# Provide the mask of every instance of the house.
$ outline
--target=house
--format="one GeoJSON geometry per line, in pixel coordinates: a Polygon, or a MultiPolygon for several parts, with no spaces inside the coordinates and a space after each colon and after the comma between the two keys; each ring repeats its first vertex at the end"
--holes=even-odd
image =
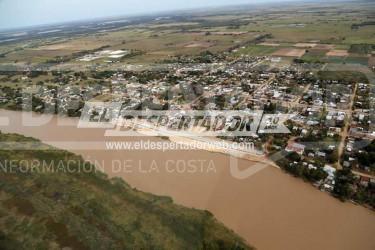
{"type": "Polygon", "coordinates": [[[9,100],[5,97],[0,97],[0,103],[7,103],[9,100]]]}
{"type": "Polygon", "coordinates": [[[369,177],[361,176],[360,179],[360,185],[365,186],[363,187],[368,187],[369,183],[370,183],[370,179],[369,177]]]}
{"type": "Polygon", "coordinates": [[[335,174],[336,170],[335,168],[329,165],[325,165],[323,169],[328,175],[329,178],[334,179],[335,174]]]}
{"type": "Polygon", "coordinates": [[[318,151],[317,154],[319,157],[325,158],[326,157],[326,153],[324,152],[318,151]]]}
{"type": "Polygon", "coordinates": [[[348,161],[344,161],[343,164],[344,167],[350,167],[351,165],[352,164],[348,161]]]}
{"type": "Polygon", "coordinates": [[[324,184],[323,186],[325,190],[332,192],[334,189],[334,187],[332,185],[328,184],[324,184]]]}
{"type": "Polygon", "coordinates": [[[312,164],[309,164],[308,167],[308,169],[313,170],[317,170],[317,167],[312,164]]]}
{"type": "Polygon", "coordinates": [[[305,135],[304,136],[308,134],[308,130],[307,129],[303,129],[301,132],[301,135],[305,135]]]}
{"type": "Polygon", "coordinates": [[[289,143],[287,147],[284,149],[288,152],[295,152],[299,154],[300,155],[302,155],[304,153],[305,149],[305,145],[293,142],[294,143],[289,143]]]}

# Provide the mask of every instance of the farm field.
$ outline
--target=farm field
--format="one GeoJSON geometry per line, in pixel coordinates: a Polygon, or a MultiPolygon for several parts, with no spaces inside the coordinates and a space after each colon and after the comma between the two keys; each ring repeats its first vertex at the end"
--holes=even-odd
{"type": "MultiPolygon", "coordinates": [[[[348,62],[364,64],[366,55],[352,56],[348,51],[353,44],[375,44],[375,36],[371,25],[352,28],[362,23],[372,20],[371,11],[371,2],[359,2],[353,9],[353,5],[347,4],[340,7],[340,11],[332,4],[326,3],[307,12],[305,10],[310,5],[294,6],[286,5],[277,9],[239,9],[231,10],[235,15],[221,11],[217,14],[196,13],[177,18],[160,19],[156,18],[148,18],[143,22],[136,22],[125,25],[90,32],[86,30],[69,37],[57,30],[50,35],[45,32],[39,32],[38,36],[44,35],[43,39],[39,38],[29,40],[21,39],[23,34],[19,32],[20,42],[15,41],[10,44],[2,42],[0,33],[0,63],[7,63],[11,62],[23,64],[64,63],[83,64],[77,62],[77,58],[94,51],[107,50],[122,50],[131,51],[130,55],[111,62],[114,63],[154,63],[185,55],[197,55],[208,50],[213,53],[234,52],[234,56],[245,55],[263,56],[269,55],[293,57],[316,61],[339,61],[335,57],[349,57],[348,62]]],[[[94,63],[108,63],[108,60],[99,60],[94,63]]]]}

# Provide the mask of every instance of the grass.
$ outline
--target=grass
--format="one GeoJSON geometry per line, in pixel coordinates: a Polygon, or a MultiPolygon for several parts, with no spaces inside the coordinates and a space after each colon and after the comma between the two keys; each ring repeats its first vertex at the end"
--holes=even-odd
{"type": "Polygon", "coordinates": [[[318,62],[325,62],[325,55],[327,51],[325,50],[317,50],[311,49],[300,59],[302,59],[307,62],[313,62],[311,63],[318,62]]]}
{"type": "Polygon", "coordinates": [[[346,64],[347,63],[354,64],[359,64],[367,66],[369,62],[369,58],[367,57],[360,57],[350,56],[345,59],[346,64]]]}
{"type": "Polygon", "coordinates": [[[352,83],[359,82],[368,82],[366,75],[360,72],[352,71],[318,71],[317,73],[317,77],[322,80],[334,80],[348,82],[354,82],[352,83]]]}
{"type": "Polygon", "coordinates": [[[245,47],[247,48],[243,48],[239,49],[237,53],[235,53],[239,55],[243,54],[255,56],[262,56],[269,55],[273,53],[279,49],[279,47],[266,46],[260,45],[252,45],[250,46],[245,47]]]}
{"type": "Polygon", "coordinates": [[[332,56],[328,56],[324,59],[329,63],[331,63],[340,64],[345,62],[345,57],[338,57],[332,56]]]}
{"type": "Polygon", "coordinates": [[[209,212],[194,209],[190,209],[174,204],[170,198],[157,196],[135,190],[121,179],[108,179],[102,172],[96,172],[91,165],[86,165],[85,172],[81,171],[84,163],[81,157],[65,151],[59,150],[43,144],[39,141],[14,134],[0,134],[0,141],[8,144],[8,150],[0,149],[0,241],[1,249],[59,249],[63,248],[80,249],[250,249],[243,240],[216,220],[209,212]],[[43,161],[50,166],[49,171],[40,171],[47,169],[40,167],[36,167],[35,163],[43,161]],[[14,148],[14,142],[21,142],[28,148],[21,150],[14,148]],[[13,166],[10,172],[10,166],[4,163],[12,160],[13,166]],[[26,162],[34,162],[33,168],[26,162]],[[67,165],[69,161],[69,172],[67,165]]]}
{"type": "Polygon", "coordinates": [[[370,65],[369,64],[369,59],[368,57],[354,56],[340,57],[329,56],[319,59],[321,60],[328,63],[333,63],[340,64],[344,63],[351,64],[358,64],[366,66],[370,65]]]}

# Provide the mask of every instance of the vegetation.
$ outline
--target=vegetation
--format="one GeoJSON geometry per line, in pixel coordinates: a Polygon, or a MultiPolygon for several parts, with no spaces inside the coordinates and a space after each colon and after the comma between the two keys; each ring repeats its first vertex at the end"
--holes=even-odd
{"type": "Polygon", "coordinates": [[[330,81],[336,80],[339,82],[350,82],[354,83],[357,82],[368,83],[368,80],[365,74],[355,71],[320,71],[317,73],[317,77],[321,80],[332,80],[330,81]]]}
{"type": "Polygon", "coordinates": [[[375,140],[373,140],[373,141],[357,154],[356,157],[358,160],[360,164],[360,166],[365,167],[369,167],[371,172],[375,172],[375,140]]]}
{"type": "Polygon", "coordinates": [[[301,164],[301,156],[294,152],[290,153],[286,152],[281,152],[282,156],[284,156],[280,159],[275,161],[282,169],[291,174],[297,177],[303,178],[305,180],[313,183],[318,181],[323,180],[327,177],[327,173],[320,167],[315,169],[311,169],[301,164]]]}
{"type": "Polygon", "coordinates": [[[7,144],[7,149],[1,148],[0,153],[0,249],[56,249],[60,248],[83,249],[150,249],[151,245],[153,249],[250,249],[244,241],[217,221],[210,212],[186,208],[174,204],[170,198],[157,196],[141,192],[132,188],[121,179],[108,179],[103,173],[95,171],[93,166],[84,162],[82,158],[74,154],[47,146],[34,139],[12,134],[0,134],[0,141],[7,144]],[[24,149],[15,148],[15,142],[22,142],[24,149]]]}
{"type": "Polygon", "coordinates": [[[352,29],[359,29],[360,27],[371,26],[371,25],[375,25],[375,22],[373,21],[366,21],[358,24],[354,24],[352,25],[352,29]]]}
{"type": "Polygon", "coordinates": [[[353,192],[352,186],[354,183],[354,176],[351,171],[350,168],[345,168],[342,170],[338,170],[336,174],[335,180],[335,184],[333,192],[334,196],[335,195],[342,200],[344,200],[348,199],[352,196],[353,192]]]}
{"type": "Polygon", "coordinates": [[[368,54],[372,52],[375,48],[375,45],[369,44],[352,44],[350,47],[349,52],[353,53],[362,54],[368,54]]]}
{"type": "Polygon", "coordinates": [[[255,56],[259,56],[270,55],[278,49],[277,47],[268,46],[258,45],[249,45],[248,47],[242,48],[238,50],[237,54],[246,54],[255,56]]]}
{"type": "Polygon", "coordinates": [[[366,204],[375,209],[375,197],[374,188],[375,188],[373,183],[371,183],[364,185],[356,179],[352,172],[350,168],[345,168],[341,170],[338,170],[335,176],[335,184],[334,188],[333,193],[336,197],[343,201],[351,199],[360,204],[366,204]]]}

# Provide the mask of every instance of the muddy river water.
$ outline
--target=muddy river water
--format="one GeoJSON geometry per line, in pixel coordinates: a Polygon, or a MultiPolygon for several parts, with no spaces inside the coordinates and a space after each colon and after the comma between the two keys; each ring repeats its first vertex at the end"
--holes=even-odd
{"type": "MultiPolygon", "coordinates": [[[[111,140],[133,142],[142,140],[163,141],[163,139],[154,137],[141,138],[143,137],[105,138],[103,129],[83,129],[77,128],[75,119],[52,117],[48,123],[37,126],[27,126],[22,123],[22,112],[0,110],[0,128],[1,132],[16,133],[37,138],[48,144],[80,154],[86,159],[96,163],[111,177],[118,176],[137,189],[159,195],[171,196],[176,203],[189,207],[209,210],[223,223],[259,249],[286,249],[291,250],[312,249],[349,249],[375,249],[375,212],[348,202],[343,203],[296,178],[292,177],[273,167],[267,167],[244,179],[235,178],[230,170],[230,156],[204,151],[169,150],[165,151],[155,150],[107,150],[105,143],[111,140]]],[[[255,163],[245,160],[237,160],[238,169],[254,168],[255,163]]]]}

